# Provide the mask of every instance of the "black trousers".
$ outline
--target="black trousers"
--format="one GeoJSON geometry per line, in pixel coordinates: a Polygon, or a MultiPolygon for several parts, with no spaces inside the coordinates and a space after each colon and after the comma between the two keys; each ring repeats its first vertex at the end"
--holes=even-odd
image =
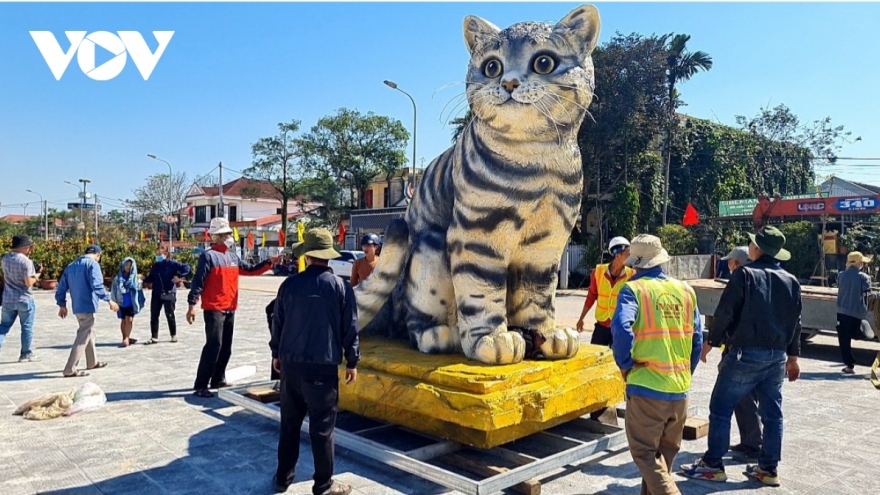
{"type": "Polygon", "coordinates": [[[612,333],[610,327],[597,323],[592,334],[590,343],[596,345],[601,345],[610,347],[612,344],[612,333]]]}
{"type": "Polygon", "coordinates": [[[231,354],[234,324],[234,312],[204,311],[206,342],[202,350],[194,386],[195,390],[205,389],[209,388],[209,381],[211,387],[215,388],[225,381],[225,373],[231,354]]]}
{"type": "Polygon", "coordinates": [[[838,323],[837,327],[838,341],[842,359],[845,365],[850,368],[854,367],[856,363],[852,350],[852,340],[859,339],[862,334],[861,329],[861,320],[854,317],[837,313],[837,319],[838,323]]]}
{"type": "Polygon", "coordinates": [[[150,325],[151,335],[153,339],[158,339],[159,331],[159,317],[160,311],[164,308],[166,319],[168,323],[170,334],[172,337],[176,336],[176,320],[175,316],[176,300],[168,301],[163,301],[160,296],[161,293],[153,292],[150,303],[150,325]]]}
{"type": "Polygon", "coordinates": [[[309,418],[309,434],[315,466],[313,495],[321,495],[331,487],[334,468],[334,431],[337,413],[339,379],[337,375],[313,376],[305,376],[287,371],[282,367],[281,390],[281,421],[278,448],[278,465],[276,473],[277,483],[288,484],[293,482],[296,464],[299,456],[300,434],[303,421],[307,414],[309,418]]]}

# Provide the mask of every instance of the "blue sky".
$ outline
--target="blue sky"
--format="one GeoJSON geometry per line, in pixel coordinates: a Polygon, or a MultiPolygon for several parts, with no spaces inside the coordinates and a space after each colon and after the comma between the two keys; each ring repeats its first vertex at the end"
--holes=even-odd
{"type": "MultiPolygon", "coordinates": [[[[75,200],[76,191],[63,180],[91,179],[90,189],[113,204],[117,198],[128,198],[147,176],[167,170],[164,164],[145,157],[152,152],[191,176],[207,173],[221,161],[231,170],[242,170],[250,164],[250,143],[275,133],[277,123],[298,118],[306,129],[341,106],[393,116],[412,129],[411,101],[381,83],[390,78],[415,98],[418,106],[418,156],[428,162],[450,145],[451,128],[445,123],[464,111],[452,112],[463,86],[442,87],[463,81],[468,56],[462,36],[462,18],[468,14],[479,15],[502,27],[524,20],[557,21],[578,3],[158,3],[0,4],[0,202],[0,215],[23,212],[20,203],[31,202],[28,213],[36,214],[38,197],[24,190],[35,189],[56,208],[75,200]],[[107,82],[86,78],[74,58],[61,80],[56,82],[30,35],[31,30],[51,30],[66,50],[65,30],[142,31],[151,49],[157,47],[151,30],[176,31],[148,82],[142,79],[130,58],[120,76],[107,82]]],[[[880,78],[880,38],[876,34],[880,3],[597,3],[603,23],[600,44],[617,32],[646,34],[673,32],[691,34],[691,47],[713,55],[715,67],[679,87],[690,115],[733,124],[735,114],[754,115],[763,105],[784,103],[805,121],[829,116],[864,139],[843,149],[842,157],[880,157],[877,82],[880,78]]],[[[880,185],[880,161],[846,161],[822,172],[880,185]]]]}

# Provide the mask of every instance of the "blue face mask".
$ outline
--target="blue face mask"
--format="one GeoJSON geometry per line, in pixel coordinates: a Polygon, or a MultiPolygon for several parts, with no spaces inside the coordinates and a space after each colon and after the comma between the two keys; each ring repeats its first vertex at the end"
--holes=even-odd
{"type": "Polygon", "coordinates": [[[160,255],[161,256],[156,256],[156,260],[157,262],[161,262],[165,260],[165,257],[160,255]]]}

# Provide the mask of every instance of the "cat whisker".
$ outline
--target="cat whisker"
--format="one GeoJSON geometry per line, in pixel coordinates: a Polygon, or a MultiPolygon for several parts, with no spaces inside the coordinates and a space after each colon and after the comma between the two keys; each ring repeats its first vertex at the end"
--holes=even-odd
{"type": "Polygon", "coordinates": [[[441,110],[439,116],[441,123],[445,121],[444,116],[443,118],[444,113],[450,104],[458,97],[458,100],[453,108],[453,110],[460,104],[463,97],[466,101],[467,94],[464,92],[458,94],[451,97],[446,103],[441,110]]]}
{"type": "Polygon", "coordinates": [[[437,93],[445,89],[458,85],[478,85],[483,86],[486,84],[473,81],[456,81],[451,83],[444,85],[439,88],[432,93],[432,100],[436,95],[437,93]]]}
{"type": "Polygon", "coordinates": [[[563,141],[561,134],[559,130],[559,124],[552,116],[550,111],[547,107],[546,109],[546,105],[543,101],[539,100],[534,103],[535,108],[545,116],[553,125],[559,139],[558,143],[561,145],[563,141]]]}

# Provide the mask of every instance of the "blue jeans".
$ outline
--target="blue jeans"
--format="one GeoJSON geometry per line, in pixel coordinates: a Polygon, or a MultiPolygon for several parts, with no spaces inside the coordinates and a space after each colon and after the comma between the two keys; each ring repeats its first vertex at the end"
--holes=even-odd
{"type": "Polygon", "coordinates": [[[734,348],[723,358],[710,401],[708,448],[703,460],[714,467],[722,464],[722,457],[728,452],[730,439],[731,417],[737,404],[754,389],[758,399],[758,412],[763,425],[763,442],[758,464],[762,469],[776,469],[781,457],[783,425],[782,402],[782,388],[785,375],[786,351],[760,348],[734,348]]]}
{"type": "Polygon", "coordinates": [[[31,353],[31,347],[33,336],[33,327],[35,316],[35,304],[33,300],[30,301],[24,302],[5,304],[2,307],[2,317],[0,317],[0,346],[1,348],[7,334],[12,327],[17,317],[19,319],[22,331],[21,344],[21,358],[31,353]]]}

